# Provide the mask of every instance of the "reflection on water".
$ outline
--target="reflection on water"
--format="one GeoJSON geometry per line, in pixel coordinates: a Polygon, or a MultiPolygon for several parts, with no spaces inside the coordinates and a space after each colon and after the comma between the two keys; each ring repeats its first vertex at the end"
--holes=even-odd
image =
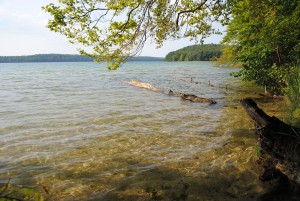
{"type": "MultiPolygon", "coordinates": [[[[131,62],[118,71],[108,72],[101,66],[91,63],[0,64],[0,139],[0,181],[4,182],[11,177],[13,183],[45,186],[50,191],[50,200],[230,200],[234,199],[245,200],[255,200],[267,190],[258,180],[259,169],[253,161],[256,141],[252,123],[237,101],[246,96],[258,97],[259,89],[243,84],[228,75],[236,69],[215,68],[208,62],[171,63],[157,62],[144,63],[140,62],[131,62]],[[187,102],[173,97],[130,86],[126,82],[132,79],[136,79],[153,84],[163,89],[171,89],[178,92],[192,93],[198,96],[214,99],[219,103],[215,105],[187,102]],[[179,77],[192,77],[198,84],[183,82],[179,77]],[[209,81],[214,87],[208,86],[209,81]]],[[[263,107],[265,101],[260,101],[263,107]]],[[[278,102],[279,107],[284,103],[278,102]]]]}

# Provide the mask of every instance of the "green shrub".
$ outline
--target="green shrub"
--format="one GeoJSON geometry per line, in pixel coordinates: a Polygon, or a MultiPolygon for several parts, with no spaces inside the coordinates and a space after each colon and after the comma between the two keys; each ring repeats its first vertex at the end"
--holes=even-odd
{"type": "Polygon", "coordinates": [[[298,61],[298,64],[293,67],[293,71],[288,78],[288,85],[285,90],[289,103],[290,110],[289,115],[289,121],[290,121],[292,125],[299,127],[300,127],[300,66],[298,61]]]}

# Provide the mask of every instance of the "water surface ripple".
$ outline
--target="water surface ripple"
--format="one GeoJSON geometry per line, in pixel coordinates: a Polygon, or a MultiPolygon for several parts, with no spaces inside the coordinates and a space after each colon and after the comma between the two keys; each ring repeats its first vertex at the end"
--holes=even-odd
{"type": "Polygon", "coordinates": [[[92,63],[48,63],[0,64],[0,179],[3,184],[10,177],[15,184],[47,186],[51,195],[46,195],[52,200],[230,200],[234,198],[245,200],[253,200],[263,192],[263,187],[257,183],[257,171],[252,169],[249,160],[256,139],[251,130],[252,124],[244,114],[237,101],[242,92],[237,90],[241,84],[228,76],[234,69],[213,67],[211,62],[180,62],[176,63],[156,62],[129,62],[117,71],[107,71],[104,66],[92,63]],[[183,101],[178,98],[131,86],[126,83],[132,79],[136,79],[153,84],[162,89],[170,89],[176,92],[191,93],[201,97],[211,98],[217,101],[216,105],[183,101]],[[183,77],[192,77],[198,84],[185,82],[179,79],[183,77]],[[214,85],[209,87],[208,82],[214,85]]]}

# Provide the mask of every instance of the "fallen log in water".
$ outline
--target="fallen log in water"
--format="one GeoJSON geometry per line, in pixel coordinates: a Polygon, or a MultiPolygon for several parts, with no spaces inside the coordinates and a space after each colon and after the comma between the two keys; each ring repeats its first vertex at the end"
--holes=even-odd
{"type": "Polygon", "coordinates": [[[216,104],[216,101],[209,99],[204,98],[196,96],[197,95],[190,94],[178,93],[177,96],[178,96],[185,100],[189,100],[193,102],[207,102],[211,104],[216,104]]]}
{"type": "Polygon", "coordinates": [[[161,90],[153,85],[149,83],[139,82],[141,81],[136,80],[132,80],[128,83],[131,85],[147,89],[153,91],[157,92],[161,92],[161,90]]]}
{"type": "Polygon", "coordinates": [[[268,175],[270,171],[272,176],[281,175],[282,179],[283,178],[281,174],[278,174],[278,170],[285,175],[288,179],[288,187],[289,191],[295,194],[300,194],[300,134],[299,129],[291,126],[281,121],[276,117],[267,115],[264,111],[259,108],[255,102],[251,99],[242,99],[241,102],[242,105],[248,114],[254,122],[256,126],[256,131],[259,137],[258,140],[260,146],[263,152],[268,154],[273,161],[272,167],[265,167],[265,173],[260,177],[262,181],[265,175],[268,175]]]}
{"type": "Polygon", "coordinates": [[[164,94],[172,96],[177,96],[184,100],[188,100],[194,102],[199,102],[203,103],[206,102],[212,104],[216,104],[216,101],[210,99],[199,97],[195,95],[192,94],[176,93],[171,90],[162,90],[155,86],[149,83],[139,82],[141,81],[135,80],[130,80],[132,81],[128,82],[129,84],[134,86],[139,87],[150,90],[156,92],[164,93],[164,94]]]}
{"type": "Polygon", "coordinates": [[[193,79],[190,77],[186,78],[188,77],[183,77],[179,78],[179,79],[185,82],[191,83],[192,81],[193,83],[193,79]]]}

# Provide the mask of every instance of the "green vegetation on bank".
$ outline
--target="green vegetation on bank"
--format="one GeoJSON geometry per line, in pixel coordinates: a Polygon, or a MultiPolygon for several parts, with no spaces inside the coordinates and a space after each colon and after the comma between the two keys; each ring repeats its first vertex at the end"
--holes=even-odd
{"type": "MultiPolygon", "coordinates": [[[[300,66],[299,64],[294,68],[294,72],[290,74],[290,75],[288,78],[288,85],[285,90],[285,94],[286,93],[290,109],[289,112],[289,122],[293,125],[297,127],[300,127],[300,66]]],[[[300,137],[300,133],[298,136],[300,137]]]]}
{"type": "Polygon", "coordinates": [[[250,0],[245,0],[241,1],[234,1],[231,8],[232,18],[227,28],[226,35],[223,40],[225,47],[225,53],[232,63],[241,63],[242,69],[234,76],[238,76],[245,80],[254,81],[259,85],[265,86],[268,92],[272,94],[284,94],[284,88],[288,86],[288,77],[292,74],[297,63],[300,58],[300,23],[299,19],[300,13],[300,4],[299,0],[291,0],[287,1],[277,0],[272,1],[250,0]]]}
{"type": "MultiPolygon", "coordinates": [[[[92,62],[93,58],[81,55],[80,55],[60,54],[36,54],[38,55],[18,56],[0,56],[0,63],[17,63],[36,62],[92,62]]],[[[142,56],[140,57],[133,57],[128,60],[131,61],[162,61],[163,59],[164,58],[156,57],[152,57],[142,56]]]]}
{"type": "Polygon", "coordinates": [[[214,44],[204,44],[202,45],[196,45],[188,46],[173,52],[168,53],[165,58],[165,61],[210,61],[212,60],[220,57],[222,53],[222,49],[223,47],[222,45],[214,44]]]}

